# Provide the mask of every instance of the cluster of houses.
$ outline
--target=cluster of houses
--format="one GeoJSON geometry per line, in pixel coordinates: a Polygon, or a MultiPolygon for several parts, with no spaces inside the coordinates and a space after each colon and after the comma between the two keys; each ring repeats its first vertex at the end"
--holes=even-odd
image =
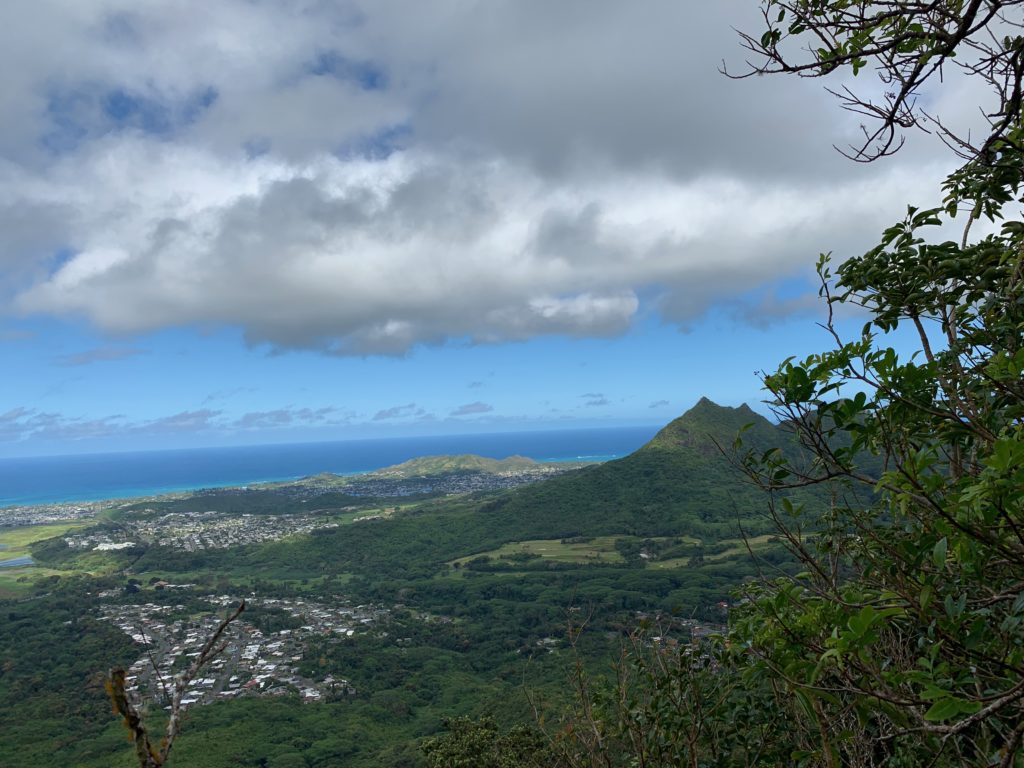
{"type": "Polygon", "coordinates": [[[0,527],[15,527],[64,522],[71,522],[92,519],[106,505],[102,502],[76,502],[36,505],[0,507],[0,527]]]}
{"type": "MultiPolygon", "coordinates": [[[[306,640],[312,635],[332,635],[351,636],[388,616],[386,609],[370,606],[328,605],[306,601],[269,598],[249,601],[250,605],[278,608],[304,624],[268,633],[241,618],[226,628],[224,649],[191,680],[180,702],[184,708],[242,696],[268,696],[298,694],[306,703],[340,695],[354,695],[357,690],[347,681],[330,675],[316,681],[299,673],[306,640]]],[[[176,675],[189,668],[221,621],[218,610],[198,617],[180,618],[186,606],[147,604],[105,605],[102,614],[145,649],[126,672],[127,693],[137,705],[153,703],[168,708],[176,675]]],[[[217,607],[237,605],[239,599],[224,595],[209,599],[217,607]]]]}
{"type": "Polygon", "coordinates": [[[73,549],[109,550],[130,547],[137,541],[192,551],[256,544],[315,530],[337,527],[337,523],[312,515],[267,515],[235,514],[207,511],[203,512],[176,512],[149,518],[138,518],[121,522],[116,529],[107,529],[68,536],[63,540],[73,549]]]}
{"type": "MultiPolygon", "coordinates": [[[[651,644],[669,647],[677,647],[689,640],[689,644],[699,646],[704,639],[725,634],[729,628],[724,624],[691,618],[684,618],[657,613],[653,614],[638,610],[635,614],[638,621],[658,630],[659,634],[650,634],[647,639],[651,644]]],[[[724,619],[728,617],[729,604],[723,601],[716,604],[717,609],[724,619]]]]}
{"type": "Polygon", "coordinates": [[[499,473],[479,472],[455,472],[429,476],[395,479],[370,475],[363,479],[352,480],[341,489],[344,493],[354,496],[385,497],[397,497],[424,494],[435,494],[448,495],[508,489],[532,483],[558,474],[563,470],[545,465],[534,467],[507,471],[499,473]]]}

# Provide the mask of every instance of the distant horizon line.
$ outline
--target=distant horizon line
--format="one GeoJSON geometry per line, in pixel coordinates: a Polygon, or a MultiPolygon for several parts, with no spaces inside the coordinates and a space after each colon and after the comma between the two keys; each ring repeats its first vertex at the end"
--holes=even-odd
{"type": "Polygon", "coordinates": [[[0,455],[0,462],[13,462],[36,459],[67,459],[79,457],[98,457],[140,454],[173,453],[243,449],[259,449],[351,443],[383,442],[395,440],[428,440],[432,439],[507,435],[527,433],[556,433],[607,430],[648,429],[654,426],[663,427],[679,416],[666,421],[654,420],[602,426],[598,425],[547,427],[470,432],[432,433],[305,440],[275,442],[243,443],[156,448],[151,447],[117,450],[104,450],[57,453],[34,453],[19,455],[0,455]]]}

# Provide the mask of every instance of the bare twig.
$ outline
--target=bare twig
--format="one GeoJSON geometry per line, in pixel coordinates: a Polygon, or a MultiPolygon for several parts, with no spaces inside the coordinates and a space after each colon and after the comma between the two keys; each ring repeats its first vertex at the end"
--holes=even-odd
{"type": "Polygon", "coordinates": [[[220,641],[227,629],[245,610],[246,604],[243,599],[236,609],[223,620],[208,639],[191,665],[175,677],[169,717],[164,736],[158,748],[154,746],[141,714],[128,697],[126,687],[126,673],[122,667],[112,668],[105,687],[110,697],[115,713],[121,715],[134,743],[140,768],[161,768],[165,765],[175,740],[180,732],[183,712],[182,699],[190,684],[202,668],[222,652],[227,644],[220,641]]]}

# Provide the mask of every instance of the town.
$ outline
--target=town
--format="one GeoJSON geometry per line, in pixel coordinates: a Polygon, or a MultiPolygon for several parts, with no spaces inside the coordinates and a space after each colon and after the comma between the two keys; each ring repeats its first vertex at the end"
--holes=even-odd
{"type": "Polygon", "coordinates": [[[4,507],[0,509],[0,528],[47,524],[65,522],[85,521],[93,518],[101,511],[110,506],[110,502],[69,502],[61,503],[4,507]]]}
{"type": "MultiPolygon", "coordinates": [[[[183,708],[241,696],[273,696],[293,694],[308,702],[355,695],[356,689],[346,680],[329,675],[317,680],[301,674],[298,668],[303,657],[306,639],[314,635],[344,637],[367,631],[390,615],[388,610],[377,606],[337,604],[331,606],[299,599],[247,598],[249,608],[282,612],[293,619],[293,626],[272,632],[263,631],[243,617],[226,627],[224,650],[191,680],[180,702],[183,708]]],[[[144,604],[104,605],[102,615],[144,647],[144,653],[126,671],[126,692],[137,706],[152,704],[169,708],[175,677],[199,656],[201,647],[214,633],[221,620],[214,612],[197,617],[187,614],[185,605],[144,604]]],[[[229,609],[240,602],[239,598],[222,595],[206,599],[219,609],[229,609]]],[[[115,590],[103,596],[115,596],[115,590]]]]}
{"type": "Polygon", "coordinates": [[[207,511],[203,512],[174,512],[151,518],[145,517],[124,520],[115,527],[106,527],[86,533],[65,536],[64,541],[72,549],[104,551],[129,548],[137,543],[163,546],[191,551],[226,548],[272,541],[288,536],[337,527],[337,523],[322,516],[306,515],[268,515],[236,514],[207,511]]]}

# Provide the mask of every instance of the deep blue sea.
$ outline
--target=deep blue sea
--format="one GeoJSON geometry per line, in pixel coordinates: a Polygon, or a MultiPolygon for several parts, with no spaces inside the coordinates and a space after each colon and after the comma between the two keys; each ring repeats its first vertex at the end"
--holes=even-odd
{"type": "Polygon", "coordinates": [[[123,498],[199,488],[243,485],[259,482],[293,479],[325,472],[346,474],[370,471],[422,456],[453,454],[474,454],[495,458],[521,455],[544,461],[608,460],[626,455],[640,447],[654,435],[658,427],[650,426],[383,439],[142,452],[0,459],[0,506],[123,498]]]}

